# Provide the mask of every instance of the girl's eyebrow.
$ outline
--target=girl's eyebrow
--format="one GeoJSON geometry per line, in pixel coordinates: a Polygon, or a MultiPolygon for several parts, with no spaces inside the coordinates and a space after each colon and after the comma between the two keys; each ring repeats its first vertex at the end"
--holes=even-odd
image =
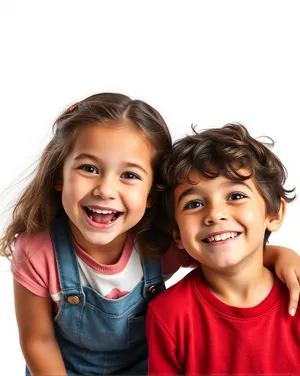
{"type": "Polygon", "coordinates": [[[147,176],[148,174],[148,173],[141,165],[134,163],[130,162],[126,162],[125,165],[126,167],[130,167],[137,168],[144,172],[147,176]]]}
{"type": "Polygon", "coordinates": [[[98,158],[91,154],[87,153],[82,153],[80,154],[73,159],[75,160],[86,159],[90,159],[96,162],[99,162],[98,158]]]}
{"type": "MultiPolygon", "coordinates": [[[[91,154],[87,153],[82,153],[80,154],[73,159],[76,160],[85,159],[90,159],[96,162],[96,163],[100,163],[100,160],[95,156],[91,154]]],[[[136,163],[130,162],[125,162],[124,165],[126,167],[131,167],[136,168],[142,171],[147,175],[148,175],[148,172],[140,165],[136,163]]]]}

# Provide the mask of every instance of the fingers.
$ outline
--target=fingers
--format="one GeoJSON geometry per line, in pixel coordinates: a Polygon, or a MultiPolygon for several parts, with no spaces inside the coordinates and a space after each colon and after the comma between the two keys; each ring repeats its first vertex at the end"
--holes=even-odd
{"type": "Polygon", "coordinates": [[[289,315],[294,316],[296,312],[298,304],[300,291],[300,286],[299,281],[295,272],[296,271],[293,271],[286,280],[286,283],[290,291],[289,310],[289,315]]]}

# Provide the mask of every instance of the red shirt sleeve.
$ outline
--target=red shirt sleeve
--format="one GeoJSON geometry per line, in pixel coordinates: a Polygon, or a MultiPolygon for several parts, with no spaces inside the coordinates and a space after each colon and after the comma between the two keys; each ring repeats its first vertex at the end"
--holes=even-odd
{"type": "Polygon", "coordinates": [[[183,367],[179,361],[177,355],[177,349],[176,342],[172,335],[166,326],[163,325],[155,314],[150,304],[148,309],[146,323],[146,332],[148,343],[148,376],[165,376],[182,375],[185,373],[183,367]]]}

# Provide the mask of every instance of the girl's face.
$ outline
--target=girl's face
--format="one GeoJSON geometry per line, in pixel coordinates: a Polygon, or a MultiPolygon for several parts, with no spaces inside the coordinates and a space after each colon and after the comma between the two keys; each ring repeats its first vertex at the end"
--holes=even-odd
{"type": "Polygon", "coordinates": [[[91,125],[82,127],[78,133],[73,149],[64,162],[62,181],[57,184],[57,189],[62,191],[62,202],[64,209],[70,220],[72,234],[79,245],[91,254],[100,250],[104,250],[106,246],[119,248],[123,246],[128,231],[136,225],[142,218],[146,209],[153,178],[153,173],[151,163],[152,152],[150,144],[139,131],[131,123],[126,122],[110,125],[91,125]]]}

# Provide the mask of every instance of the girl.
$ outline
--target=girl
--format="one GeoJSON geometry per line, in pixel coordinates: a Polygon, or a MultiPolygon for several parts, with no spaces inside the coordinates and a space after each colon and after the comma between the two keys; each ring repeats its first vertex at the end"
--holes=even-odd
{"type": "MultiPolygon", "coordinates": [[[[22,350],[28,367],[27,375],[54,375],[147,374],[147,347],[145,337],[145,315],[149,301],[165,288],[159,259],[149,256],[154,249],[161,251],[166,248],[159,231],[155,185],[157,181],[157,168],[162,157],[171,148],[171,138],[165,122],[157,111],[142,101],[132,100],[124,95],[104,93],[92,96],[76,104],[62,114],[54,124],[54,135],[43,153],[35,175],[15,206],[12,221],[1,240],[0,249],[3,254],[12,256],[16,313],[22,350]]],[[[174,249],[165,254],[163,261],[163,274],[173,272],[187,260],[186,255],[174,249]]],[[[289,258],[279,263],[288,269],[279,270],[292,284],[295,273],[286,265],[299,263],[298,256],[286,256],[280,257],[289,258]]],[[[273,264],[278,249],[274,248],[265,254],[270,258],[269,264],[273,264]]]]}

